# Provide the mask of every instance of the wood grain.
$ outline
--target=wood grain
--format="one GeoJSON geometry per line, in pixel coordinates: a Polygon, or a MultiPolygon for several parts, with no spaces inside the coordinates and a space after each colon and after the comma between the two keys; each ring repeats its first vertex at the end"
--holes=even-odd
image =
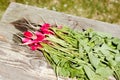
{"type": "MultiPolygon", "coordinates": [[[[9,7],[7,9],[1,20],[0,25],[0,80],[55,80],[57,79],[54,72],[44,58],[42,54],[38,51],[33,52],[26,47],[22,46],[20,46],[13,41],[13,33],[18,33],[19,31],[12,25],[10,23],[17,20],[22,18],[25,17],[31,20],[32,22],[41,24],[42,23],[44,18],[44,21],[52,24],[63,25],[67,25],[71,27],[72,29],[79,30],[90,28],[92,28],[97,31],[100,31],[110,33],[114,36],[119,37],[120,39],[120,27],[119,25],[111,24],[94,20],[89,19],[80,17],[78,17],[66,14],[48,10],[40,8],[30,6],[16,3],[11,3],[9,7]]],[[[67,78],[65,78],[59,78],[59,80],[71,80],[67,78]]]]}
{"type": "Polygon", "coordinates": [[[50,79],[56,80],[56,77],[54,72],[52,68],[48,65],[41,52],[39,51],[35,51],[35,52],[30,50],[30,49],[24,46],[19,46],[18,44],[14,43],[13,39],[12,41],[13,36],[13,32],[14,33],[20,32],[19,31],[15,29],[13,25],[9,24],[0,23],[0,80],[52,80],[50,79]]]}

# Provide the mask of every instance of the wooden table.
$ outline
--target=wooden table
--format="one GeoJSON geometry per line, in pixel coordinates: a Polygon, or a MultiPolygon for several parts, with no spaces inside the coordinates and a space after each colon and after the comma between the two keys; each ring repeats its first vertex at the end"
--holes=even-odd
{"type": "MultiPolygon", "coordinates": [[[[57,22],[58,25],[66,25],[71,27],[73,29],[82,31],[81,30],[83,29],[92,28],[97,31],[106,32],[111,34],[116,37],[119,37],[120,39],[120,27],[119,25],[111,24],[99,21],[89,19],[81,17],[74,16],[66,14],[53,11],[35,7],[30,6],[17,3],[11,3],[4,14],[0,22],[0,80],[55,80],[57,79],[54,72],[51,68],[47,63],[43,56],[39,51],[35,51],[35,52],[30,50],[26,47],[19,46],[13,42],[13,33],[18,33],[19,31],[12,25],[9,23],[15,21],[24,17],[30,20],[35,23],[43,23],[42,19],[43,17],[44,21],[49,23],[54,24],[57,22]]],[[[59,79],[62,80],[71,80],[66,78],[67,79],[59,79]]]]}

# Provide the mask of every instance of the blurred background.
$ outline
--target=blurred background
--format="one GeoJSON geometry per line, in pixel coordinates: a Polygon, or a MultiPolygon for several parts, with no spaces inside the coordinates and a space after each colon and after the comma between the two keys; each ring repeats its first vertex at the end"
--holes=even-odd
{"type": "Polygon", "coordinates": [[[87,18],[94,19],[102,21],[111,23],[118,24],[120,25],[120,0],[0,0],[0,19],[1,17],[8,6],[10,2],[14,2],[23,3],[23,4],[35,6],[47,9],[54,10],[59,12],[63,12],[69,14],[77,16],[85,17],[87,18]]]}

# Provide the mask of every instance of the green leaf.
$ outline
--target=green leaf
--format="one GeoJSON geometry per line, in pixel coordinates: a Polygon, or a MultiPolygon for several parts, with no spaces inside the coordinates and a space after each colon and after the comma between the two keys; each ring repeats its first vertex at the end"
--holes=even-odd
{"type": "Polygon", "coordinates": [[[60,57],[54,54],[55,55],[51,55],[51,57],[54,61],[57,65],[58,63],[61,59],[60,57]]]}
{"type": "Polygon", "coordinates": [[[71,68],[70,71],[71,76],[70,74],[71,78],[77,77],[75,78],[80,78],[84,79],[86,77],[85,74],[84,70],[82,68],[78,70],[78,69],[71,68]]]}
{"type": "Polygon", "coordinates": [[[84,66],[84,69],[89,79],[90,80],[108,80],[106,79],[101,76],[96,74],[90,67],[86,66],[84,66]]]}
{"type": "Polygon", "coordinates": [[[113,76],[113,70],[108,67],[101,67],[97,69],[96,72],[98,74],[103,77],[107,79],[110,77],[108,76],[113,76]]]}
{"type": "Polygon", "coordinates": [[[70,74],[70,73],[68,69],[64,67],[57,67],[58,69],[58,75],[66,77],[71,75],[70,74]]]}
{"type": "Polygon", "coordinates": [[[120,43],[120,39],[118,38],[114,38],[113,37],[112,42],[117,45],[118,44],[120,43]]]}
{"type": "Polygon", "coordinates": [[[101,32],[96,31],[95,33],[97,33],[97,35],[101,36],[103,38],[108,37],[106,38],[111,38],[112,36],[110,34],[101,32]]]}
{"type": "Polygon", "coordinates": [[[82,40],[79,40],[79,50],[78,48],[79,52],[78,50],[79,53],[83,53],[84,51],[83,47],[84,49],[84,44],[82,40]]]}
{"type": "Polygon", "coordinates": [[[120,54],[116,54],[115,59],[116,62],[120,62],[120,54]]]}
{"type": "Polygon", "coordinates": [[[117,49],[120,50],[120,43],[117,45],[117,49]]]}
{"type": "Polygon", "coordinates": [[[95,56],[94,56],[92,52],[90,53],[88,53],[89,59],[90,59],[90,63],[96,68],[99,66],[100,60],[95,56]]]}
{"type": "MultiPolygon", "coordinates": [[[[119,72],[119,68],[113,68],[118,64],[119,60],[119,53],[120,55],[119,48],[118,42],[116,47],[111,43],[117,41],[116,39],[112,38],[103,33],[96,32],[91,30],[88,30],[84,32],[75,32],[66,27],[67,28],[59,29],[53,29],[53,30],[55,33],[55,35],[49,35],[47,39],[51,41],[52,43],[52,45],[47,44],[42,46],[46,49],[42,49],[47,53],[47,59],[51,61],[50,62],[53,67],[56,71],[56,74],[58,74],[61,76],[69,77],[78,79],[79,80],[107,80],[109,76],[113,76],[113,73],[118,79],[119,72]],[[107,73],[102,73],[105,71],[107,73]]],[[[119,40],[118,41],[119,43],[119,40]]]]}

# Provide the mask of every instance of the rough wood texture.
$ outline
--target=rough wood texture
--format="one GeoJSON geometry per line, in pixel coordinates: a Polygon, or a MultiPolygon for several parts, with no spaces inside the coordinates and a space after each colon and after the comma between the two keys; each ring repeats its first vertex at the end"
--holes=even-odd
{"type": "MultiPolygon", "coordinates": [[[[80,30],[85,29],[89,27],[91,27],[96,30],[99,31],[110,33],[114,36],[116,36],[120,38],[120,26],[118,25],[111,24],[98,21],[84,18],[74,16],[65,14],[64,13],[60,13],[53,11],[48,10],[30,6],[20,4],[16,3],[11,3],[10,5],[3,16],[1,20],[0,27],[0,80],[56,80],[56,77],[53,71],[49,66],[45,60],[43,56],[39,51],[33,52],[29,50],[29,49],[25,47],[19,46],[13,42],[13,33],[17,33],[19,32],[18,30],[14,28],[14,26],[9,23],[22,18],[25,17],[29,19],[33,22],[38,23],[42,23],[42,21],[41,17],[47,22],[52,23],[50,24],[55,24],[56,21],[58,25],[67,25],[74,29],[80,30]]],[[[71,80],[69,79],[63,79],[66,80],[71,80]]]]}
{"type": "Polygon", "coordinates": [[[2,23],[0,23],[0,80],[49,80],[53,79],[51,80],[56,80],[56,77],[53,71],[46,62],[43,56],[39,51],[35,51],[35,52],[30,50],[27,48],[23,46],[20,46],[14,43],[12,43],[12,35],[11,31],[14,32],[15,32],[15,30],[13,26],[11,25],[6,25],[2,23]]]}

